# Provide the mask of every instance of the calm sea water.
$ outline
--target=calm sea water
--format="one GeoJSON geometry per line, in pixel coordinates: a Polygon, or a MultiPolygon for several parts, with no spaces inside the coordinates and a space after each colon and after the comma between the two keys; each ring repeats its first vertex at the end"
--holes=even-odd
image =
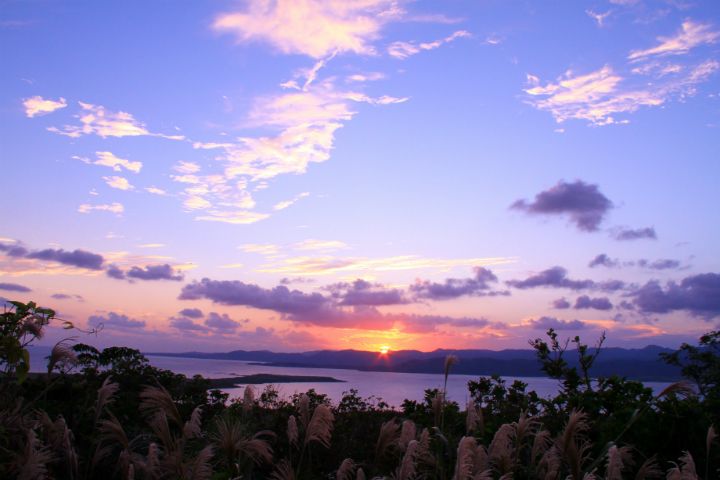
{"type": "MultiPolygon", "coordinates": [[[[372,372],[338,369],[315,369],[253,365],[243,361],[194,359],[156,356],[147,356],[151,364],[156,367],[183,374],[189,377],[199,374],[206,378],[227,378],[236,375],[246,375],[262,373],[284,375],[301,375],[326,376],[345,381],[341,383],[295,383],[275,384],[281,396],[288,397],[295,393],[306,392],[313,387],[317,393],[327,394],[334,404],[341,400],[343,392],[356,389],[359,395],[365,398],[372,396],[381,398],[391,406],[398,407],[407,399],[419,401],[423,400],[425,389],[442,387],[444,376],[437,374],[423,374],[372,372]]],[[[528,390],[533,390],[541,397],[554,396],[558,391],[558,382],[552,379],[539,377],[503,377],[509,386],[516,378],[528,384],[528,390]]],[[[455,375],[451,373],[448,379],[448,398],[458,402],[462,409],[469,398],[467,385],[470,380],[477,380],[478,376],[462,375],[455,375]]],[[[241,397],[244,391],[244,387],[222,390],[234,398],[241,397]]],[[[654,382],[644,384],[659,392],[670,383],[654,382]]],[[[262,391],[262,384],[254,386],[262,391]]]]}

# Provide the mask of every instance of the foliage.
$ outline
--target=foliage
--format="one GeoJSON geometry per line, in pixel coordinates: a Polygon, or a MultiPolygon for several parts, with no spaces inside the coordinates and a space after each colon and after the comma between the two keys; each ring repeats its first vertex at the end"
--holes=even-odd
{"type": "Polygon", "coordinates": [[[694,381],[699,391],[700,395],[704,397],[706,401],[717,407],[713,409],[716,415],[715,421],[720,413],[720,330],[711,332],[701,336],[699,342],[699,348],[683,343],[679,350],[671,354],[659,354],[669,364],[682,367],[682,375],[694,381]]]}

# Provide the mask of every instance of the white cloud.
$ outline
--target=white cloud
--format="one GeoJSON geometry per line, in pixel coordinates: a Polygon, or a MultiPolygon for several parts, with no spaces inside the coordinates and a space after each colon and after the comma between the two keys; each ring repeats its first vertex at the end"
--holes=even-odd
{"type": "Polygon", "coordinates": [[[125,178],[116,176],[109,177],[103,177],[106,181],[108,185],[114,188],[125,190],[133,190],[134,188],[125,178]]]}
{"type": "Polygon", "coordinates": [[[669,74],[679,73],[686,68],[681,65],[669,62],[653,61],[647,61],[637,67],[632,69],[632,73],[637,74],[644,74],[646,75],[653,74],[658,77],[662,77],[669,74]]]}
{"type": "Polygon", "coordinates": [[[293,200],[281,202],[274,206],[272,210],[280,210],[286,208],[294,203],[299,199],[301,198],[309,195],[309,192],[305,192],[296,196],[293,200]]]}
{"type": "Polygon", "coordinates": [[[180,176],[172,175],[171,176],[175,182],[176,181],[184,183],[197,184],[201,182],[200,177],[199,177],[195,175],[184,175],[180,176]]]}
{"type": "Polygon", "coordinates": [[[136,173],[138,173],[142,167],[142,162],[132,162],[128,160],[115,157],[111,152],[95,152],[99,160],[93,162],[86,158],[74,156],[72,158],[78,159],[86,163],[105,166],[112,167],[114,171],[121,171],[121,166],[136,173]]]}
{"type": "Polygon", "coordinates": [[[80,206],[77,211],[83,213],[88,213],[92,210],[105,210],[110,211],[116,213],[120,213],[124,211],[123,205],[119,203],[112,203],[112,205],[103,205],[93,206],[85,204],[80,206]]]}
{"type": "Polygon", "coordinates": [[[314,240],[310,239],[303,242],[297,243],[292,245],[293,249],[298,250],[332,250],[342,248],[349,248],[345,243],[338,241],[326,241],[314,240]]]}
{"type": "Polygon", "coordinates": [[[464,259],[444,260],[423,258],[416,255],[409,255],[375,259],[349,257],[351,258],[341,258],[327,255],[288,258],[279,263],[270,265],[264,265],[254,271],[260,273],[270,273],[287,275],[318,276],[345,272],[368,271],[373,272],[422,269],[430,269],[439,272],[449,271],[452,267],[465,266],[483,266],[514,263],[517,258],[511,257],[464,259]]]}
{"type": "Polygon", "coordinates": [[[380,29],[385,22],[398,19],[403,12],[390,0],[306,0],[302,1],[286,0],[255,0],[247,3],[247,11],[220,15],[212,26],[215,30],[233,33],[240,42],[259,41],[267,42],[281,52],[287,54],[303,54],[316,58],[322,58],[334,53],[354,52],[358,54],[371,55],[375,52],[369,42],[377,38],[380,29]]]}
{"type": "Polygon", "coordinates": [[[193,209],[203,209],[207,208],[212,207],[211,203],[203,198],[198,196],[191,196],[185,200],[183,204],[188,208],[193,209]]]}
{"type": "Polygon", "coordinates": [[[26,113],[28,117],[33,117],[37,115],[43,115],[67,106],[66,100],[64,98],[60,98],[60,102],[55,102],[51,100],[45,100],[40,96],[35,96],[24,100],[23,104],[26,109],[26,113]]]}
{"type": "Polygon", "coordinates": [[[217,268],[238,268],[243,266],[244,265],[239,263],[235,263],[233,264],[225,265],[221,266],[217,266],[217,268]]]}
{"type": "Polygon", "coordinates": [[[255,252],[267,255],[268,254],[277,254],[282,247],[283,246],[278,245],[268,244],[263,245],[249,244],[241,245],[237,247],[242,249],[246,252],[255,252]]]}
{"type": "Polygon", "coordinates": [[[350,82],[360,82],[380,80],[388,77],[384,74],[379,72],[370,72],[368,73],[360,74],[356,74],[346,77],[345,81],[349,83],[350,82]]]}
{"type": "Polygon", "coordinates": [[[76,116],[79,119],[82,126],[71,126],[67,125],[63,126],[64,132],[55,127],[49,127],[48,130],[75,138],[82,136],[84,134],[96,134],[103,137],[112,136],[116,137],[150,135],[180,140],[184,139],[184,136],[168,136],[160,134],[153,134],[147,131],[144,124],[136,120],[131,114],[121,111],[116,113],[109,110],[102,106],[98,106],[79,102],[84,112],[76,116]]]}
{"type": "Polygon", "coordinates": [[[689,20],[683,23],[680,31],[673,37],[658,37],[659,42],[663,42],[659,46],[645,50],[636,50],[631,53],[628,58],[635,61],[655,55],[660,56],[684,54],[694,47],[706,43],[716,43],[720,38],[720,31],[711,31],[712,26],[708,24],[702,24],[689,20]]]}
{"type": "Polygon", "coordinates": [[[228,143],[208,143],[197,142],[193,143],[193,148],[198,149],[207,149],[222,148],[231,146],[234,144],[228,143]]]}
{"type": "Polygon", "coordinates": [[[619,123],[611,116],[618,113],[633,113],[643,106],[658,106],[673,98],[680,98],[694,95],[696,91],[696,84],[704,81],[720,68],[720,64],[713,60],[708,60],[682,75],[676,75],[664,82],[646,83],[636,87],[625,86],[625,79],[617,74],[608,66],[587,75],[576,76],[570,71],[558,79],[556,83],[548,82],[547,86],[540,86],[538,78],[528,75],[528,80],[533,86],[524,91],[536,98],[527,101],[540,110],[549,110],[558,122],[573,118],[586,120],[595,125],[619,123]]]}
{"type": "Polygon", "coordinates": [[[450,36],[431,43],[423,43],[417,44],[400,41],[392,43],[387,49],[389,55],[398,58],[403,59],[418,53],[423,50],[430,50],[438,47],[445,43],[452,41],[457,38],[462,37],[472,37],[472,34],[465,31],[457,31],[450,36]]]}
{"type": "Polygon", "coordinates": [[[144,244],[146,245],[142,245],[136,246],[139,248],[152,248],[163,247],[166,245],[164,244],[144,244]]]}
{"type": "Polygon", "coordinates": [[[328,81],[304,91],[259,99],[249,116],[253,125],[281,127],[285,129],[278,135],[256,138],[240,138],[240,144],[226,150],[226,177],[231,178],[245,175],[254,180],[268,179],[284,173],[304,173],[311,162],[322,162],[328,159],[334,138],[334,131],[342,126],[340,120],[349,120],[354,113],[348,106],[347,95],[338,94],[328,81]]]}
{"type": "Polygon", "coordinates": [[[397,41],[388,46],[387,50],[389,55],[394,56],[392,57],[403,59],[418,53],[421,51],[420,47],[407,42],[401,41],[397,41]]]}
{"type": "Polygon", "coordinates": [[[182,173],[189,174],[195,173],[201,169],[201,167],[195,163],[191,162],[179,161],[179,164],[172,167],[173,169],[182,173]]]}
{"type": "Polygon", "coordinates": [[[611,14],[612,10],[610,10],[607,12],[603,14],[598,14],[590,10],[586,10],[586,13],[597,21],[599,26],[602,27],[605,19],[607,17],[611,14]]]}
{"type": "Polygon", "coordinates": [[[150,193],[161,195],[165,195],[166,193],[164,190],[158,189],[154,187],[149,187],[144,190],[148,191],[150,193]]]}
{"type": "Polygon", "coordinates": [[[196,217],[196,220],[217,221],[234,224],[251,224],[269,217],[269,214],[263,214],[245,211],[210,211],[211,216],[206,216],[196,217]]]}

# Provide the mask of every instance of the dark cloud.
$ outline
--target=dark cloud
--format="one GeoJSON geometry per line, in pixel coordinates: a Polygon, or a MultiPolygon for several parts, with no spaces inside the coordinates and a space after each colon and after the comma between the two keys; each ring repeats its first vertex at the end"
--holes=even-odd
{"type": "Polygon", "coordinates": [[[602,282],[595,284],[595,289],[599,290],[603,292],[614,292],[626,288],[625,282],[618,280],[610,280],[602,282]]]}
{"type": "Polygon", "coordinates": [[[170,317],[169,322],[169,326],[176,329],[186,331],[195,331],[206,332],[210,331],[210,329],[202,325],[197,324],[188,318],[183,317],[179,318],[174,317],[170,317]]]}
{"type": "Polygon", "coordinates": [[[597,231],[604,217],[613,206],[612,202],[599,191],[597,185],[584,183],[581,179],[569,184],[562,179],[557,185],[536,195],[534,202],[529,203],[525,200],[519,200],[512,204],[510,208],[524,211],[529,214],[550,215],[560,215],[567,214],[579,230],[589,232],[597,231]]]}
{"type": "Polygon", "coordinates": [[[674,269],[678,268],[680,266],[681,262],[677,260],[665,259],[660,259],[653,262],[649,262],[648,260],[642,259],[637,262],[638,266],[655,270],[674,269]]]}
{"type": "Polygon", "coordinates": [[[708,320],[720,316],[720,274],[707,273],[686,277],[678,284],[671,281],[666,284],[667,288],[663,289],[658,281],[652,281],[626,295],[633,298],[633,303],[641,313],[667,313],[675,311],[684,310],[694,315],[708,320]]]}
{"type": "Polygon", "coordinates": [[[66,251],[62,249],[46,249],[44,250],[31,252],[25,255],[25,258],[52,261],[81,268],[96,270],[101,270],[104,262],[103,256],[82,250],[66,251]]]}
{"type": "Polygon", "coordinates": [[[648,227],[646,228],[636,229],[632,229],[616,228],[611,231],[611,235],[615,240],[622,241],[634,240],[643,239],[657,239],[657,236],[654,227],[648,227]]]}
{"type": "Polygon", "coordinates": [[[241,305],[259,309],[272,310],[280,313],[294,315],[303,315],[317,313],[328,306],[330,299],[318,293],[306,294],[297,290],[290,290],[284,286],[278,286],[271,289],[266,289],[257,285],[244,283],[239,281],[218,281],[204,278],[199,282],[195,281],[184,286],[179,297],[180,300],[196,300],[205,298],[226,306],[241,305]]]}
{"type": "Polygon", "coordinates": [[[507,285],[520,289],[527,289],[541,287],[564,288],[575,290],[589,289],[595,286],[595,282],[591,280],[572,280],[567,278],[567,270],[561,266],[556,266],[543,271],[522,281],[516,280],[505,281],[507,285]]]}
{"type": "Polygon", "coordinates": [[[450,278],[446,279],[443,283],[438,283],[418,280],[408,288],[417,298],[435,300],[445,300],[454,299],[464,295],[473,296],[485,296],[510,295],[508,291],[500,292],[495,291],[487,292],[491,287],[489,283],[495,283],[499,280],[490,270],[482,267],[474,267],[475,277],[462,279],[450,278]]]}
{"type": "Polygon", "coordinates": [[[338,305],[343,306],[355,306],[359,305],[380,306],[406,304],[410,302],[404,298],[401,291],[396,289],[391,290],[371,291],[360,291],[352,290],[348,291],[343,295],[342,300],[338,305]]]}
{"type": "Polygon", "coordinates": [[[615,260],[610,259],[606,254],[598,254],[588,265],[588,267],[593,268],[597,266],[604,266],[610,268],[614,267],[619,265],[619,260],[615,259],[615,260]]]}
{"type": "Polygon", "coordinates": [[[618,308],[626,310],[635,310],[635,306],[631,303],[625,300],[623,300],[618,304],[618,308]]]}
{"type": "Polygon", "coordinates": [[[204,315],[200,309],[194,308],[187,308],[180,311],[179,314],[182,316],[195,319],[204,317],[204,315]]]}
{"type": "Polygon", "coordinates": [[[215,312],[211,312],[208,316],[204,323],[206,326],[216,330],[227,332],[233,332],[237,330],[240,326],[240,322],[234,320],[229,317],[228,314],[222,314],[222,316],[215,312]]]}
{"type": "Polygon", "coordinates": [[[376,283],[374,284],[363,279],[358,278],[352,282],[339,282],[321,287],[321,289],[331,292],[333,298],[338,298],[342,297],[344,291],[363,291],[375,288],[382,288],[383,284],[376,283]]]}
{"type": "Polygon", "coordinates": [[[404,304],[410,303],[410,301],[404,298],[403,291],[396,289],[387,289],[381,284],[374,284],[362,279],[357,279],[351,283],[343,282],[328,285],[321,288],[331,292],[331,298],[341,300],[337,305],[342,306],[359,306],[363,305],[372,306],[382,306],[404,304]]]}
{"type": "Polygon", "coordinates": [[[590,309],[605,310],[609,310],[613,308],[613,306],[607,297],[595,298],[591,298],[587,295],[583,295],[578,297],[575,304],[573,308],[576,309],[590,309]]]}
{"type": "Polygon", "coordinates": [[[127,273],[127,277],[136,279],[149,281],[156,280],[165,280],[180,281],[184,280],[184,275],[181,271],[175,272],[169,264],[159,265],[148,265],[143,269],[134,265],[127,273]]]}
{"type": "Polygon", "coordinates": [[[144,328],[146,324],[145,320],[140,321],[128,318],[128,316],[123,314],[119,315],[113,312],[108,312],[107,317],[99,316],[92,316],[88,317],[88,323],[93,326],[103,323],[106,328],[119,328],[123,329],[128,328],[134,329],[135,328],[144,328]]]}
{"type": "Polygon", "coordinates": [[[30,292],[33,291],[29,288],[18,284],[12,283],[0,283],[0,290],[12,291],[17,292],[30,292]]]}
{"type": "Polygon", "coordinates": [[[6,255],[12,257],[22,257],[29,253],[27,249],[21,246],[17,245],[7,245],[0,243],[0,252],[5,252],[6,255]]]}
{"type": "Polygon", "coordinates": [[[54,294],[50,297],[59,300],[70,299],[74,298],[81,302],[84,302],[84,298],[82,296],[74,294],[75,295],[71,295],[60,293],[56,293],[58,294],[54,294]]]}
{"type": "Polygon", "coordinates": [[[563,297],[559,299],[557,299],[552,302],[553,308],[558,309],[565,309],[570,308],[571,304],[563,297]]]}
{"type": "Polygon", "coordinates": [[[314,283],[315,281],[314,279],[302,277],[290,278],[284,277],[286,278],[283,278],[278,282],[282,285],[299,284],[310,283],[314,283]]]}
{"type": "Polygon", "coordinates": [[[125,272],[119,268],[115,265],[110,265],[106,271],[107,272],[105,272],[108,277],[116,279],[121,280],[125,279],[125,272]]]}
{"type": "Polygon", "coordinates": [[[316,292],[309,294],[296,290],[290,290],[285,286],[280,285],[270,289],[237,281],[217,281],[205,278],[199,282],[195,281],[184,286],[178,298],[184,300],[208,299],[220,304],[230,306],[241,305],[259,309],[271,310],[283,314],[282,319],[309,325],[309,324],[327,327],[371,329],[386,329],[391,327],[395,320],[382,314],[372,306],[358,305],[347,311],[336,306],[336,299],[316,292]]]}
{"type": "Polygon", "coordinates": [[[552,328],[556,330],[579,330],[584,329],[586,325],[584,322],[577,320],[568,321],[564,320],[559,320],[554,317],[549,317],[543,316],[536,320],[533,319],[529,320],[528,324],[531,328],[541,330],[548,330],[552,328]]]}

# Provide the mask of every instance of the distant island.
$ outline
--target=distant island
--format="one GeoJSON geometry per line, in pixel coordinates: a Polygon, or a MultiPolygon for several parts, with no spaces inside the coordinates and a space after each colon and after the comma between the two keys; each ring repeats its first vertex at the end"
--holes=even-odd
{"type": "MultiPolygon", "coordinates": [[[[412,350],[390,351],[386,353],[355,350],[327,350],[296,353],[278,353],[265,350],[259,351],[248,351],[240,350],[222,353],[189,352],[181,353],[147,353],[147,355],[187,358],[246,361],[270,367],[289,367],[313,369],[344,369],[385,372],[443,374],[445,357],[452,353],[460,359],[460,363],[453,366],[453,374],[485,376],[496,375],[516,377],[545,377],[536,358],[534,350],[526,349],[509,349],[500,351],[486,350],[457,350],[439,349],[431,352],[412,350]]],[[[683,379],[679,367],[671,366],[660,360],[659,353],[673,353],[672,349],[652,345],[641,349],[626,349],[614,347],[604,349],[590,372],[595,378],[616,375],[632,380],[645,381],[671,382],[683,379]]],[[[564,355],[570,366],[578,366],[575,351],[570,350],[564,355]]],[[[285,383],[279,381],[270,383],[285,383]]]]}
{"type": "Polygon", "coordinates": [[[234,388],[243,385],[273,384],[290,383],[323,383],[346,382],[343,380],[339,380],[331,377],[323,376],[307,376],[281,375],[262,373],[250,375],[239,376],[228,378],[221,378],[209,379],[210,383],[210,388],[234,388]]]}

